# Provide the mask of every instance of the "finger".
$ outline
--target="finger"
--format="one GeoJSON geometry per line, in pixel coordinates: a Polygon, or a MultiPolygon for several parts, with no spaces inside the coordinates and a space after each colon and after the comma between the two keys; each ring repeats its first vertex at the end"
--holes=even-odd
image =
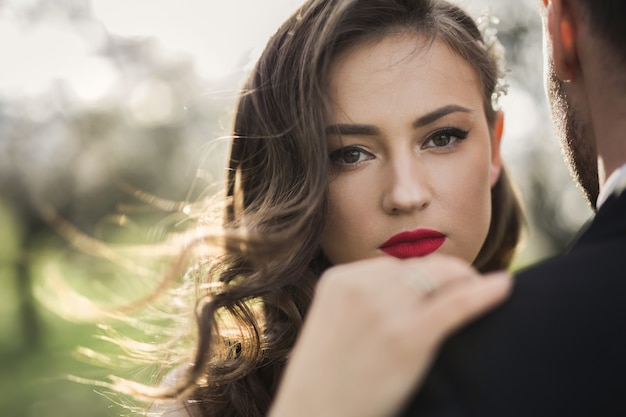
{"type": "Polygon", "coordinates": [[[440,340],[461,326],[478,317],[505,300],[512,291],[512,279],[509,274],[502,272],[492,274],[476,280],[468,280],[448,287],[429,299],[428,304],[423,306],[422,317],[430,328],[435,339],[440,340]]]}
{"type": "Polygon", "coordinates": [[[404,261],[406,266],[405,271],[401,276],[414,290],[424,295],[428,295],[436,291],[453,282],[464,280],[478,279],[480,276],[476,270],[466,262],[454,257],[440,255],[436,256],[432,256],[424,258],[415,258],[404,261]]]}

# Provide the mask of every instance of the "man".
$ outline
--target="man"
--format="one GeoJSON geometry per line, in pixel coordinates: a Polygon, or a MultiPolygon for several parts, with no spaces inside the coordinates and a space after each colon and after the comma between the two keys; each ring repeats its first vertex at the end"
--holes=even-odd
{"type": "Polygon", "coordinates": [[[626,2],[619,0],[543,0],[544,41],[546,48],[546,88],[555,124],[572,171],[591,203],[596,205],[597,215],[569,252],[518,274],[512,298],[494,313],[462,330],[446,343],[418,395],[408,409],[406,416],[525,416],[626,416],[626,81],[626,26],[622,22],[626,12],[626,2]]]}
{"type": "Polygon", "coordinates": [[[465,320],[503,299],[507,288],[503,281],[476,280],[461,266],[432,256],[401,265],[384,265],[385,259],[361,264],[362,272],[334,270],[335,279],[322,280],[301,338],[291,358],[271,416],[393,416],[401,407],[407,417],[474,417],[587,417],[626,416],[626,25],[621,24],[626,12],[626,0],[542,0],[545,45],[546,89],[566,158],[576,179],[597,211],[597,216],[568,253],[516,274],[513,295],[502,306],[447,339],[422,383],[420,378],[441,338],[465,320]],[[413,300],[400,285],[388,285],[377,279],[386,276],[410,278],[423,297],[413,300]],[[410,390],[419,385],[419,391],[406,408],[402,406],[410,390]],[[421,315],[406,307],[410,302],[422,305],[421,315]],[[482,281],[494,283],[491,288],[470,288],[482,281]],[[450,277],[466,277],[450,286],[450,277]]]}

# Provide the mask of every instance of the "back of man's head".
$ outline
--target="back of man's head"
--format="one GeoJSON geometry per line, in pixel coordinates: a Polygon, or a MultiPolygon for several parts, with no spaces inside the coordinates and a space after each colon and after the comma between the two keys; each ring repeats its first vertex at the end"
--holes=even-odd
{"type": "Polygon", "coordinates": [[[626,0],[576,0],[583,6],[582,10],[593,32],[606,43],[615,54],[619,54],[622,61],[626,63],[626,25],[623,20],[626,18],[626,0]]]}

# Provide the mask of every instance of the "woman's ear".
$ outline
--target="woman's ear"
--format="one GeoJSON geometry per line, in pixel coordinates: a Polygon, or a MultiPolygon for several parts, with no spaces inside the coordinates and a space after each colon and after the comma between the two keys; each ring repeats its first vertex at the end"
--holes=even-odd
{"type": "Polygon", "coordinates": [[[490,163],[491,167],[491,186],[493,187],[499,178],[502,168],[502,161],[500,147],[501,149],[501,141],[504,128],[504,113],[501,111],[496,111],[496,119],[493,127],[491,145],[491,159],[490,163]]]}
{"type": "Polygon", "coordinates": [[[578,64],[578,57],[576,39],[576,32],[577,28],[574,14],[570,0],[550,0],[547,5],[548,9],[547,16],[547,28],[551,39],[554,68],[557,76],[563,81],[573,81],[575,74],[575,69],[578,64]]]}

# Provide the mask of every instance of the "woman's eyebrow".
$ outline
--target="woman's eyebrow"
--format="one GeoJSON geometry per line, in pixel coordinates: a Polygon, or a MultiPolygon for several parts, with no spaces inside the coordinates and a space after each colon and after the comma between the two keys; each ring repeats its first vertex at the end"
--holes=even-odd
{"type": "MultiPolygon", "coordinates": [[[[377,136],[381,134],[379,128],[373,125],[361,124],[334,124],[326,127],[324,132],[328,135],[353,136],[377,136]]],[[[458,112],[471,113],[472,110],[462,106],[456,105],[446,105],[422,116],[415,120],[412,124],[413,128],[418,128],[428,125],[449,114],[458,112]]]]}
{"type": "Polygon", "coordinates": [[[428,125],[449,114],[459,112],[468,113],[472,113],[472,110],[458,105],[448,105],[437,109],[420,117],[413,122],[412,127],[417,128],[422,127],[428,125]]]}

